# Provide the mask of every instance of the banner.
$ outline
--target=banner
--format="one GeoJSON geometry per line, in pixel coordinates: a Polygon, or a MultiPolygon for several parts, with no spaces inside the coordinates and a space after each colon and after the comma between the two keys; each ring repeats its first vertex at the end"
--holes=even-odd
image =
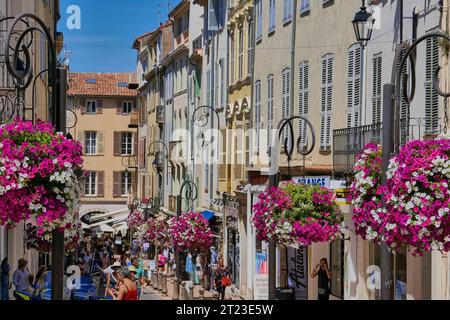
{"type": "Polygon", "coordinates": [[[306,247],[295,248],[287,247],[288,269],[288,286],[295,289],[295,300],[308,300],[308,248],[306,247]]]}

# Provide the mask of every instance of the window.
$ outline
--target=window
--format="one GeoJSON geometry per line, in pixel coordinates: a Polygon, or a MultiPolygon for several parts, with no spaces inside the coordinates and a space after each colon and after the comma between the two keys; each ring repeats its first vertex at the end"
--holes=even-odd
{"type": "Polygon", "coordinates": [[[382,54],[376,54],[373,58],[373,86],[372,109],[372,123],[377,124],[381,123],[381,114],[382,92],[382,54]]]}
{"type": "MultiPolygon", "coordinates": [[[[307,117],[309,109],[309,62],[302,62],[299,66],[299,114],[303,116],[307,117]]],[[[303,149],[307,147],[308,138],[307,125],[304,121],[300,121],[299,129],[300,145],[303,149]]]]}
{"type": "Polygon", "coordinates": [[[122,104],[122,113],[127,114],[132,112],[133,103],[130,101],[124,101],[122,104]]]}
{"type": "Polygon", "coordinates": [[[221,106],[224,107],[225,107],[226,103],[226,89],[225,70],[225,59],[223,58],[219,60],[220,72],[220,81],[221,85],[220,88],[221,106]]]}
{"type": "Polygon", "coordinates": [[[244,36],[243,29],[240,29],[239,32],[239,48],[238,67],[238,75],[240,81],[243,77],[243,61],[244,43],[244,36]]]}
{"type": "Polygon", "coordinates": [[[348,69],[347,92],[347,127],[358,127],[360,124],[361,98],[361,59],[362,49],[360,44],[354,44],[348,51],[348,69]]]}
{"type": "Polygon", "coordinates": [[[87,131],[89,132],[85,132],[85,154],[88,155],[96,155],[97,153],[97,132],[87,131]]]}
{"type": "Polygon", "coordinates": [[[267,90],[268,88],[267,95],[267,118],[268,122],[267,126],[268,134],[267,138],[269,149],[269,151],[272,144],[272,132],[274,125],[273,123],[274,119],[274,106],[273,102],[274,96],[274,80],[273,75],[269,75],[267,79],[267,90]]]}
{"type": "Polygon", "coordinates": [[[334,240],[330,245],[330,269],[332,275],[330,283],[331,284],[330,289],[332,295],[338,298],[343,299],[344,295],[344,240],[334,240]]]}
{"type": "Polygon", "coordinates": [[[439,96],[435,89],[433,85],[433,76],[435,71],[439,65],[439,42],[437,38],[428,38],[426,41],[426,65],[425,100],[425,116],[426,134],[435,134],[438,128],[439,116],[439,96]]]}
{"type": "Polygon", "coordinates": [[[131,172],[125,171],[127,172],[122,172],[121,177],[121,196],[128,196],[131,192],[131,183],[132,181],[131,172]]]}
{"type": "Polygon", "coordinates": [[[259,41],[262,39],[262,13],[263,15],[262,8],[262,0],[256,0],[256,21],[257,25],[256,36],[256,40],[259,41]]]}
{"type": "Polygon", "coordinates": [[[97,173],[92,171],[90,172],[88,172],[86,177],[85,178],[85,191],[84,189],[85,196],[96,196],[97,194],[97,173]]]}
{"type": "Polygon", "coordinates": [[[275,0],[269,0],[269,28],[268,32],[270,33],[274,31],[275,31],[275,26],[276,14],[275,9],[276,7],[275,0]]]}
{"type": "Polygon", "coordinates": [[[291,21],[292,20],[293,8],[293,0],[283,0],[283,23],[286,23],[291,21]]]}
{"type": "Polygon", "coordinates": [[[256,139],[256,148],[259,152],[260,146],[260,139],[261,119],[261,80],[260,82],[259,80],[255,82],[255,119],[256,139]]]}
{"type": "Polygon", "coordinates": [[[87,113],[95,113],[93,114],[97,113],[97,101],[93,100],[88,100],[86,103],[86,107],[87,113]]]}
{"type": "MultiPolygon", "coordinates": [[[[291,89],[290,82],[290,70],[291,69],[287,68],[283,70],[282,75],[282,118],[288,118],[292,115],[291,108],[291,101],[290,93],[291,89]]],[[[285,141],[286,138],[290,139],[290,136],[288,134],[288,127],[286,126],[283,131],[282,134],[281,139],[281,143],[282,147],[284,147],[285,141]]],[[[290,142],[290,140],[288,140],[288,145],[290,142]]]]}
{"type": "Polygon", "coordinates": [[[321,112],[320,135],[320,146],[322,150],[326,149],[327,150],[331,150],[331,117],[332,107],[333,85],[333,64],[334,58],[333,54],[326,54],[322,59],[322,74],[321,97],[321,112]]]}
{"type": "Polygon", "coordinates": [[[301,2],[300,13],[303,14],[310,11],[310,4],[309,0],[301,0],[301,2]]]}
{"type": "Polygon", "coordinates": [[[132,150],[133,140],[133,134],[130,132],[122,132],[121,137],[121,154],[124,155],[131,155],[133,154],[132,150]]]}
{"type": "Polygon", "coordinates": [[[247,63],[248,65],[248,75],[251,75],[253,70],[253,44],[254,30],[253,26],[254,26],[253,22],[249,22],[248,27],[248,53],[247,51],[248,57],[247,56],[248,60],[247,63]]]}

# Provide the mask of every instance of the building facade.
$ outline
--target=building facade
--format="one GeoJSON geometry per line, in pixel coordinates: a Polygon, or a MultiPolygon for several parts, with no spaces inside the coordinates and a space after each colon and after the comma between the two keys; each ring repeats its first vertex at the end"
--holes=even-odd
{"type": "Polygon", "coordinates": [[[69,130],[72,136],[81,142],[83,148],[84,168],[86,172],[82,197],[82,206],[80,210],[80,216],[85,228],[109,232],[120,231],[125,232],[127,228],[125,221],[129,211],[128,204],[137,196],[138,150],[137,116],[136,103],[136,90],[128,89],[129,83],[136,83],[136,75],[132,73],[69,73],[68,107],[75,113],[77,120],[75,126],[69,130]],[[97,216],[113,218],[107,222],[97,220],[97,216]]]}

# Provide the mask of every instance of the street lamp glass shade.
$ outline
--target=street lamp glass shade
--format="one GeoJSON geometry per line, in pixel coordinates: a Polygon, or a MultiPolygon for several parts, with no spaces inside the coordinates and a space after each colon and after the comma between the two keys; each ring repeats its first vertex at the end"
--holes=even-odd
{"type": "Polygon", "coordinates": [[[356,14],[354,19],[352,22],[354,29],[356,38],[358,42],[360,42],[364,48],[370,40],[372,35],[374,23],[375,23],[375,19],[373,18],[372,14],[367,12],[365,7],[362,7],[360,11],[356,14]]]}
{"type": "Polygon", "coordinates": [[[162,154],[159,152],[158,151],[155,155],[155,158],[153,162],[152,163],[153,169],[159,174],[161,174],[163,171],[163,165],[162,154]]]}

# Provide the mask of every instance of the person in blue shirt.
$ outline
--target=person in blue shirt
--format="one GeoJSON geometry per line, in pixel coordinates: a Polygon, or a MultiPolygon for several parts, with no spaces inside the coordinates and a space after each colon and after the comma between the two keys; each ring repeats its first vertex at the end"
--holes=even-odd
{"type": "Polygon", "coordinates": [[[30,286],[29,277],[29,273],[27,268],[27,264],[28,262],[24,259],[20,259],[18,262],[18,269],[14,272],[13,277],[13,283],[17,291],[29,292],[30,286]]]}

